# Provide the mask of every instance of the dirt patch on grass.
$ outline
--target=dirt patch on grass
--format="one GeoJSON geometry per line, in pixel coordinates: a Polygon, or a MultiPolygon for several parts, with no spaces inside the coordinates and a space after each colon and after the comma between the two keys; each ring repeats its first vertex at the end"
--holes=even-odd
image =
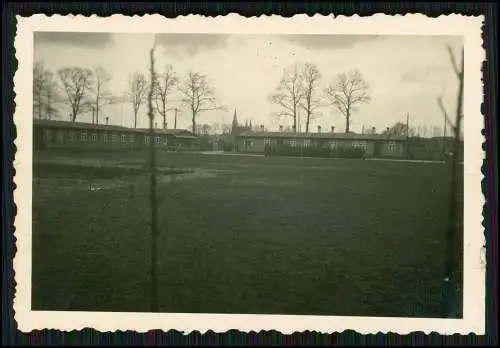
{"type": "MultiPolygon", "coordinates": [[[[108,163],[105,165],[101,165],[94,163],[93,165],[76,163],[40,162],[42,163],[35,163],[33,167],[33,174],[35,178],[55,178],[62,179],[66,178],[74,180],[83,179],[113,179],[133,176],[146,175],[149,171],[149,167],[138,165],[134,166],[126,165],[121,165],[117,163],[108,163]]],[[[158,175],[178,175],[192,172],[192,170],[169,167],[158,167],[158,175]]]]}

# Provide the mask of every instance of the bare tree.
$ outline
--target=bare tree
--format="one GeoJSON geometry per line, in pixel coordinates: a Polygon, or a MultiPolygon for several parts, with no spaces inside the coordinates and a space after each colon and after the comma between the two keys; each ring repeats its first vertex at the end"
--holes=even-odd
{"type": "Polygon", "coordinates": [[[154,92],[153,97],[156,105],[156,109],[162,118],[163,122],[163,128],[166,128],[167,122],[167,112],[175,108],[168,108],[169,98],[170,94],[178,83],[178,79],[170,64],[165,67],[164,73],[156,75],[155,79],[154,92]]]}
{"type": "Polygon", "coordinates": [[[179,91],[183,94],[182,103],[188,107],[191,112],[192,129],[193,133],[196,133],[196,126],[197,116],[204,111],[217,110],[224,110],[225,108],[217,104],[214,95],[214,89],[210,85],[206,77],[200,73],[189,72],[183,83],[179,87],[179,91]]]}
{"type": "Polygon", "coordinates": [[[58,109],[53,106],[60,101],[60,97],[57,88],[57,83],[55,80],[54,73],[48,70],[44,71],[44,81],[45,103],[45,110],[46,116],[50,121],[53,117],[58,118],[59,114],[58,109]]]}
{"type": "Polygon", "coordinates": [[[45,86],[45,76],[44,71],[45,73],[44,67],[42,62],[36,62],[33,67],[33,112],[38,118],[42,118],[43,103],[42,100],[43,93],[45,86]]]}
{"type": "Polygon", "coordinates": [[[368,95],[369,86],[358,70],[352,70],[348,72],[338,75],[335,83],[333,83],[327,88],[326,93],[332,105],[333,105],[344,115],[346,122],[345,133],[350,133],[350,125],[352,113],[356,110],[357,105],[370,102],[371,99],[368,95]]]}
{"type": "MultiPolygon", "coordinates": [[[[405,123],[401,122],[396,122],[395,124],[382,132],[382,134],[386,135],[405,136],[407,135],[411,137],[415,136],[416,133],[413,127],[408,127],[405,123]]],[[[369,131],[365,133],[368,134],[373,134],[373,132],[369,132],[369,131]]]]}
{"type": "Polygon", "coordinates": [[[293,120],[293,129],[295,133],[297,131],[298,115],[300,106],[304,96],[304,91],[303,78],[299,64],[295,63],[293,66],[283,71],[283,75],[278,86],[273,94],[269,96],[271,103],[278,105],[281,109],[277,115],[278,120],[284,117],[291,117],[293,120]]]}
{"type": "Polygon", "coordinates": [[[460,289],[461,282],[459,278],[460,268],[457,262],[460,256],[460,244],[462,232],[461,229],[462,210],[457,190],[463,179],[463,169],[458,167],[460,155],[461,138],[460,135],[463,116],[464,65],[464,48],[461,49],[461,62],[458,64],[451,47],[448,46],[448,52],[452,68],[455,73],[459,84],[457,95],[457,103],[454,123],[449,118],[446,109],[443,104],[440,96],[438,99],[438,104],[447,122],[453,130],[454,136],[454,141],[452,155],[450,163],[451,180],[450,183],[450,202],[449,219],[447,233],[446,258],[446,271],[445,275],[448,287],[446,301],[444,301],[444,310],[449,311],[453,305],[453,293],[452,289],[460,289]]]}
{"type": "Polygon", "coordinates": [[[95,120],[98,125],[99,121],[99,111],[103,106],[113,104],[118,102],[118,99],[114,97],[108,89],[108,85],[111,80],[111,74],[101,66],[97,65],[94,70],[94,98],[93,106],[95,113],[95,120]]]}
{"type": "Polygon", "coordinates": [[[145,102],[147,94],[150,88],[145,76],[139,72],[135,72],[131,77],[130,82],[130,86],[129,99],[132,104],[134,115],[134,128],[137,128],[137,116],[141,105],[145,102]]]}
{"type": "Polygon", "coordinates": [[[71,121],[75,122],[78,114],[82,113],[82,106],[89,102],[86,100],[87,94],[91,89],[92,83],[93,72],[89,69],[78,67],[70,67],[68,68],[63,68],[58,70],[58,75],[62,84],[62,87],[66,95],[65,102],[71,109],[71,121]]]}
{"type": "MultiPolygon", "coordinates": [[[[158,230],[158,209],[157,186],[157,174],[155,138],[155,130],[153,125],[154,119],[153,97],[155,88],[155,83],[154,54],[155,46],[154,44],[150,51],[150,88],[147,88],[147,84],[145,84],[146,88],[142,88],[142,82],[136,85],[148,92],[147,98],[148,104],[149,131],[150,141],[150,194],[151,216],[150,226],[151,230],[151,267],[150,271],[151,285],[151,301],[150,308],[151,312],[158,312],[158,290],[157,267],[157,240],[159,231],[158,230]]],[[[136,81],[141,81],[141,78],[137,78],[136,81]]],[[[143,76],[144,81],[146,81],[145,77],[143,76]]]]}
{"type": "Polygon", "coordinates": [[[319,80],[321,79],[321,75],[317,68],[316,64],[310,63],[306,63],[303,69],[303,81],[304,85],[303,88],[303,100],[301,104],[306,114],[306,134],[309,130],[310,121],[322,115],[316,111],[321,105],[321,98],[317,95],[319,80]]]}

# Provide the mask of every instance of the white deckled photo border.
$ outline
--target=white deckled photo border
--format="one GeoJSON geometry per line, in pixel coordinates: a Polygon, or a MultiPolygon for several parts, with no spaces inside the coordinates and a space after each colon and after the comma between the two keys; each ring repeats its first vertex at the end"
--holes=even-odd
{"type": "Polygon", "coordinates": [[[235,329],[247,332],[273,329],[286,334],[308,330],[328,333],[354,330],[362,334],[389,333],[406,334],[417,331],[444,334],[485,334],[485,272],[482,250],[484,244],[483,207],[485,201],[481,187],[482,174],[481,168],[485,154],[482,149],[484,121],[480,108],[483,101],[482,64],[485,58],[481,35],[484,17],[450,15],[433,18],[418,14],[392,16],[381,14],[365,17],[302,15],[286,18],[275,15],[247,18],[234,14],[214,18],[192,15],[170,19],[157,15],[132,16],[116,15],[108,17],[73,15],[64,16],[58,15],[49,16],[37,14],[30,17],[17,16],[17,32],[15,46],[18,68],[14,76],[15,104],[14,122],[17,129],[15,161],[15,183],[14,200],[18,210],[15,219],[16,254],[14,260],[16,288],[14,302],[15,317],[19,330],[26,332],[39,329],[55,329],[65,331],[93,328],[102,332],[121,330],[147,331],[153,329],[169,330],[174,329],[187,333],[196,330],[203,333],[209,330],[220,332],[235,329]],[[463,319],[365,317],[222,314],[81,312],[49,311],[31,311],[32,181],[32,92],[34,35],[35,31],[68,31],[138,33],[223,33],[246,34],[336,34],[405,35],[457,35],[463,37],[465,70],[464,103],[464,235],[464,296],[463,319]]]}

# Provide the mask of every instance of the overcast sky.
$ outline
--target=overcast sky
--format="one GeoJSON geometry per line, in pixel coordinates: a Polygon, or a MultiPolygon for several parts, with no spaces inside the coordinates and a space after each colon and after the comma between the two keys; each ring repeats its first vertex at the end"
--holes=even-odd
{"type": "MultiPolygon", "coordinates": [[[[322,75],[321,84],[323,88],[334,80],[337,74],[353,69],[358,69],[370,86],[371,104],[363,105],[352,117],[351,130],[359,132],[362,126],[366,128],[374,126],[379,130],[404,119],[409,111],[411,125],[443,126],[442,115],[435,99],[443,94],[445,104],[451,113],[454,109],[458,84],[449,60],[447,45],[451,46],[458,56],[462,43],[460,37],[426,36],[361,36],[305,35],[300,36],[181,34],[157,34],[156,67],[161,71],[166,64],[171,64],[181,80],[189,70],[207,75],[216,92],[217,101],[226,107],[228,111],[212,111],[202,114],[198,120],[198,124],[230,123],[236,108],[240,124],[250,119],[253,124],[263,124],[271,130],[277,130],[279,122],[286,125],[286,121],[276,122],[270,114],[279,110],[269,102],[268,95],[274,91],[278,84],[284,68],[291,66],[294,62],[314,62],[322,75]]],[[[144,34],[71,33],[39,33],[35,35],[34,61],[43,61],[46,68],[55,71],[60,68],[74,66],[93,68],[99,63],[113,75],[109,88],[114,93],[119,96],[128,89],[129,76],[136,70],[148,74],[149,52],[153,36],[144,34]]],[[[107,106],[100,112],[100,120],[109,117],[110,123],[131,126],[133,122],[132,104],[107,106]]],[[[334,124],[339,132],[345,128],[343,116],[332,107],[321,109],[324,116],[312,122],[311,129],[315,130],[318,124],[327,130],[334,124]]],[[[144,104],[139,113],[138,126],[143,127],[147,125],[146,108],[144,104]]],[[[178,128],[186,127],[191,123],[187,109],[179,119],[178,128]]],[[[83,114],[78,119],[89,122],[92,116],[83,114]]],[[[67,109],[62,114],[62,119],[69,119],[67,109]]],[[[169,126],[173,126],[173,112],[168,120],[169,126]]]]}

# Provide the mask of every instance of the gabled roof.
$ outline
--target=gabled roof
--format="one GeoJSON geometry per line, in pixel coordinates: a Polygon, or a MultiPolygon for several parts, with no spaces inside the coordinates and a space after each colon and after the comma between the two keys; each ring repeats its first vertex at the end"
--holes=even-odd
{"type": "Polygon", "coordinates": [[[398,140],[404,140],[407,138],[403,136],[399,136],[376,134],[355,134],[353,133],[349,134],[341,133],[309,133],[279,132],[275,132],[263,131],[259,132],[251,131],[246,131],[236,136],[241,137],[260,137],[283,138],[308,138],[331,139],[342,139],[365,140],[386,140],[388,139],[397,141],[398,140]]]}
{"type": "Polygon", "coordinates": [[[108,125],[96,124],[80,122],[75,122],[54,120],[34,119],[33,121],[33,125],[45,126],[49,127],[58,128],[64,128],[87,129],[112,130],[123,131],[130,130],[130,128],[114,125],[108,125]]]}
{"type": "MultiPolygon", "coordinates": [[[[76,129],[99,130],[118,131],[122,132],[145,133],[149,133],[149,128],[131,128],[122,126],[112,125],[94,124],[90,123],[63,121],[55,120],[33,119],[33,125],[50,127],[55,128],[66,128],[64,129],[72,128],[76,129]]],[[[172,135],[177,136],[193,136],[192,132],[188,130],[182,129],[154,129],[156,134],[172,135]]]]}
{"type": "MultiPolygon", "coordinates": [[[[157,128],[153,130],[156,134],[173,135],[188,135],[193,136],[193,134],[191,131],[184,129],[167,129],[157,128]]],[[[138,128],[134,130],[142,133],[149,133],[149,128],[138,128]]]]}

